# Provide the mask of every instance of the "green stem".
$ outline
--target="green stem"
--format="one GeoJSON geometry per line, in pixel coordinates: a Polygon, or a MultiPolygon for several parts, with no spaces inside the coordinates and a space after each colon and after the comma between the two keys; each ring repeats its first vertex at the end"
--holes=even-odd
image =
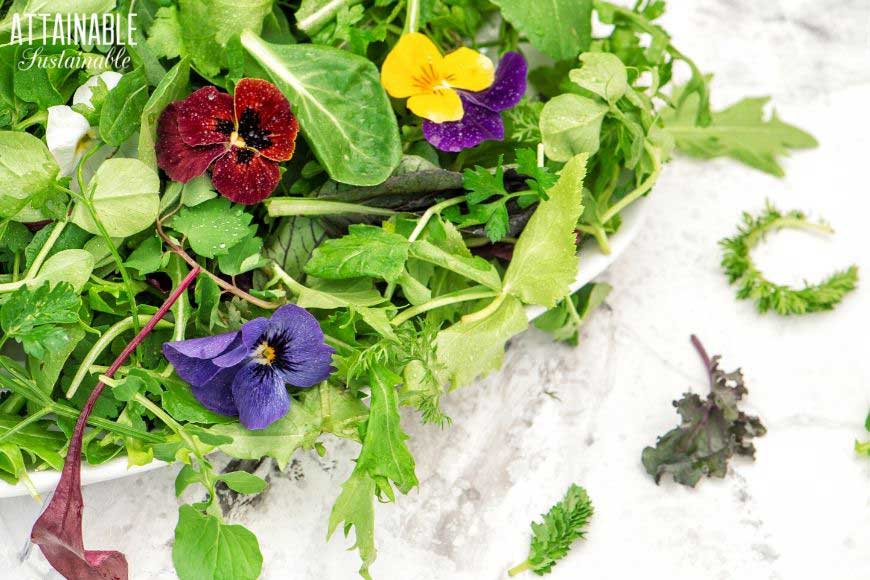
{"type": "Polygon", "coordinates": [[[308,35],[311,36],[334,18],[340,9],[346,6],[349,7],[361,2],[363,0],[330,0],[314,12],[297,21],[297,27],[308,35]]]}
{"type": "Polygon", "coordinates": [[[407,0],[407,8],[404,32],[409,33],[417,32],[419,26],[420,6],[420,0],[407,0]]]}
{"type": "Polygon", "coordinates": [[[462,317],[461,322],[468,323],[476,322],[485,318],[496,312],[507,296],[507,288],[505,288],[496,297],[492,302],[482,309],[478,311],[462,317]]]}
{"type": "Polygon", "coordinates": [[[526,561],[512,568],[508,572],[509,576],[513,577],[521,573],[530,569],[531,567],[531,563],[528,559],[526,561]]]}
{"type": "Polygon", "coordinates": [[[24,280],[32,279],[36,277],[40,268],[69,221],[65,220],[55,223],[51,232],[39,252],[34,259],[25,276],[24,280]]]}
{"type": "Polygon", "coordinates": [[[653,170],[641,184],[622,198],[605,212],[601,219],[601,223],[605,224],[629,205],[648,192],[656,182],[658,178],[662,168],[659,150],[645,141],[644,146],[653,163],[653,170]]]}
{"type": "MultiPolygon", "coordinates": [[[[139,325],[135,324],[132,317],[128,317],[118,322],[112,326],[98,339],[82,361],[66,393],[66,398],[71,398],[75,393],[89,371],[90,367],[117,336],[128,330],[134,328],[139,325]]],[[[137,317],[137,324],[146,324],[153,316],[142,314],[137,317]]],[[[168,328],[173,326],[169,322],[164,321],[157,322],[157,327],[162,328],[168,328]]]]}
{"type": "Polygon", "coordinates": [[[37,421],[46,415],[51,414],[51,409],[47,408],[44,408],[27,417],[4,433],[0,435],[0,444],[6,439],[23,429],[28,425],[37,421]]]}
{"type": "Polygon", "coordinates": [[[483,289],[479,291],[460,295],[447,295],[438,297],[419,305],[407,309],[392,319],[390,323],[394,326],[399,326],[413,317],[431,310],[458,303],[489,298],[496,298],[499,294],[493,290],[483,289]]]}
{"type": "Polygon", "coordinates": [[[593,236],[596,240],[602,253],[608,256],[612,251],[604,229],[596,225],[577,225],[576,228],[582,232],[593,236]]]}
{"type": "Polygon", "coordinates": [[[187,444],[190,449],[200,461],[205,461],[201,451],[197,443],[190,436],[178,422],[159,406],[140,393],[136,393],[132,399],[143,406],[162,421],[187,444]]]}
{"type": "Polygon", "coordinates": [[[746,238],[746,244],[749,249],[754,248],[762,237],[769,232],[784,229],[801,229],[823,234],[834,234],[833,228],[827,224],[823,223],[813,223],[790,217],[781,217],[771,222],[764,227],[749,234],[746,238]]]}
{"type": "MultiPolygon", "coordinates": [[[[174,329],[173,332],[172,341],[176,342],[184,340],[188,313],[190,306],[186,292],[176,302],[172,308],[174,329]]],[[[183,260],[176,254],[171,257],[170,269],[169,273],[173,286],[178,286],[188,273],[185,270],[183,260]]],[[[161,376],[168,377],[173,373],[173,366],[170,364],[162,371],[161,376]]]]}
{"type": "Polygon", "coordinates": [[[31,116],[21,121],[14,126],[14,131],[22,131],[27,128],[35,124],[41,124],[47,122],[47,110],[42,110],[35,113],[31,116]]]}
{"type": "Polygon", "coordinates": [[[374,215],[390,217],[397,214],[398,212],[388,209],[350,203],[306,198],[281,197],[264,200],[269,215],[276,217],[283,216],[345,215],[350,214],[374,215]]]}

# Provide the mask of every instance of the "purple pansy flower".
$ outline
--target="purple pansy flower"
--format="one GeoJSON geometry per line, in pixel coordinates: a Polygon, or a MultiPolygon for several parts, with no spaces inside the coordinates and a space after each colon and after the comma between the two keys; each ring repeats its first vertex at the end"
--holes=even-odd
{"type": "Polygon", "coordinates": [[[426,139],[435,147],[443,151],[456,152],[473,147],[487,140],[504,140],[504,127],[500,113],[517,105],[525,93],[526,85],[527,64],[523,56],[516,52],[506,52],[499,63],[492,85],[480,92],[457,90],[463,105],[464,114],[460,120],[438,123],[428,120],[423,121],[423,132],[426,139]]]}
{"type": "Polygon", "coordinates": [[[325,380],[332,373],[331,361],[334,350],[324,343],[324,335],[317,320],[305,310],[295,305],[284,305],[276,310],[270,319],[256,318],[244,324],[238,331],[200,338],[165,343],[162,350],[179,376],[190,384],[194,395],[206,408],[221,414],[239,417],[240,422],[248,429],[263,429],[287,413],[290,405],[290,397],[284,383],[297,387],[311,387],[325,380]]]}

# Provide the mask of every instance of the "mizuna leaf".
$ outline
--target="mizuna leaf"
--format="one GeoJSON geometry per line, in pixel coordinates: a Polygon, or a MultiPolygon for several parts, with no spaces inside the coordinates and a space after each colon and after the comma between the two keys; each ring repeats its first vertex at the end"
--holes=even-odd
{"type": "Polygon", "coordinates": [[[579,154],[566,163],[556,184],[548,192],[549,199],[540,203],[517,242],[513,252],[513,256],[504,278],[504,291],[513,294],[527,304],[537,304],[552,307],[568,294],[570,285],[576,277],[578,264],[575,229],[583,208],[581,203],[583,183],[585,177],[587,155],[579,154]]]}
{"type": "Polygon", "coordinates": [[[306,44],[278,45],[267,43],[249,30],[241,35],[242,44],[288,98],[304,135],[331,178],[337,181],[354,185],[378,185],[388,178],[401,161],[401,145],[396,118],[380,82],[377,68],[368,59],[330,47],[306,44]]]}

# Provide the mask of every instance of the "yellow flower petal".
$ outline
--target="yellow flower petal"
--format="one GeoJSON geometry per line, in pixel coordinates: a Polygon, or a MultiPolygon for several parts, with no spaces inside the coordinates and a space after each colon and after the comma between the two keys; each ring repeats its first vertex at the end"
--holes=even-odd
{"type": "Polygon", "coordinates": [[[440,76],[452,87],[476,92],[484,90],[492,84],[494,79],[494,65],[490,59],[477,51],[463,47],[445,56],[440,66],[440,76]]]}
{"type": "Polygon", "coordinates": [[[402,36],[386,58],[381,71],[381,82],[386,91],[394,98],[404,98],[429,92],[438,84],[441,79],[437,78],[437,70],[441,65],[443,58],[438,49],[430,39],[421,33],[410,33],[402,36]]]}
{"type": "Polygon", "coordinates": [[[429,94],[415,95],[408,99],[407,106],[415,115],[437,123],[460,120],[463,116],[463,109],[462,102],[458,94],[450,89],[442,89],[429,94]]]}

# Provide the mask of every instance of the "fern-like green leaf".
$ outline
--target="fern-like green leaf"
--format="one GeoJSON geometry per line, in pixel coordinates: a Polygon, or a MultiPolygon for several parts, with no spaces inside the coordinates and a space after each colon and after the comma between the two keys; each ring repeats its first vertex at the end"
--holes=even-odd
{"type": "Polygon", "coordinates": [[[511,577],[528,569],[538,575],[548,574],[554,565],[567,554],[573,542],[584,537],[586,532],[585,527],[595,511],[585,489],[573,483],[563,499],[542,516],[544,521],[531,523],[533,535],[528,559],[509,571],[511,577]]]}

